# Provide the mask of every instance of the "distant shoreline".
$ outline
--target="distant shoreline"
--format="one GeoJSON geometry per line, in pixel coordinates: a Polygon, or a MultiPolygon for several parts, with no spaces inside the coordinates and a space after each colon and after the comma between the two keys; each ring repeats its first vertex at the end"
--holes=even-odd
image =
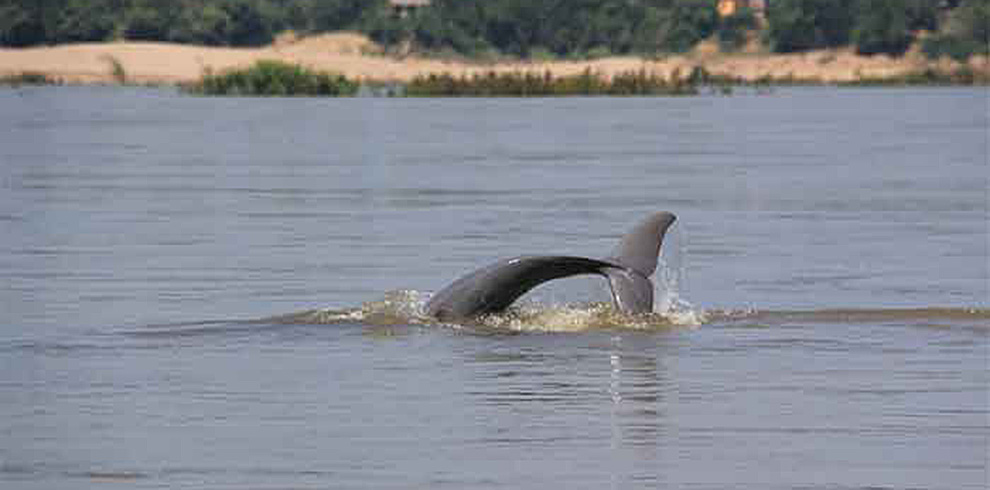
{"type": "Polygon", "coordinates": [[[442,73],[460,77],[488,73],[550,72],[555,76],[573,76],[589,70],[606,77],[634,71],[644,71],[666,78],[685,76],[699,66],[715,78],[736,80],[741,83],[882,84],[887,80],[893,84],[921,73],[942,76],[947,80],[955,73],[966,72],[984,86],[990,78],[990,62],[986,56],[972,58],[967,64],[946,59],[928,60],[921,53],[911,52],[900,58],[856,55],[851,49],[825,50],[794,54],[747,53],[725,54],[705,43],[688,54],[652,59],[633,57],[612,57],[583,61],[514,61],[487,63],[419,57],[397,57],[384,55],[379,47],[363,36],[351,33],[335,33],[279,42],[262,48],[222,48],[163,43],[127,42],[76,44],[0,50],[0,77],[16,76],[24,73],[41,74],[59,83],[76,84],[112,84],[116,83],[177,85],[197,81],[208,71],[215,73],[250,65],[260,60],[278,60],[341,74],[353,80],[369,83],[393,82],[407,83],[417,76],[442,73]]]}

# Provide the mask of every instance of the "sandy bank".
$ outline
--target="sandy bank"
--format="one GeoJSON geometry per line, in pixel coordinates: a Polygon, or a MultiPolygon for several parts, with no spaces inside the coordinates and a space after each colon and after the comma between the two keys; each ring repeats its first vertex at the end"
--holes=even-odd
{"type": "MultiPolygon", "coordinates": [[[[667,77],[676,70],[686,74],[695,66],[704,66],[710,73],[736,76],[755,81],[761,77],[810,79],[825,82],[843,82],[866,78],[894,77],[926,69],[953,70],[961,65],[945,60],[932,63],[916,52],[897,59],[884,56],[862,57],[847,49],[784,55],[757,53],[725,55],[705,44],[689,54],[655,60],[632,57],[617,57],[578,62],[520,63],[485,64],[414,57],[397,58],[380,54],[381,50],[365,37],[347,32],[299,39],[285,39],[263,48],[221,48],[159,43],[132,42],[66,45],[21,49],[0,49],[0,76],[28,72],[39,72],[72,83],[114,82],[112,59],[120,63],[132,83],[176,83],[197,80],[206,69],[217,71],[251,64],[257,60],[272,59],[298,63],[318,69],[338,72],[357,80],[407,81],[420,74],[448,72],[455,75],[492,71],[550,71],[557,75],[577,74],[588,68],[606,75],[642,69],[667,77]]],[[[985,58],[975,58],[970,63],[975,70],[990,75],[990,65],[985,58]]]]}

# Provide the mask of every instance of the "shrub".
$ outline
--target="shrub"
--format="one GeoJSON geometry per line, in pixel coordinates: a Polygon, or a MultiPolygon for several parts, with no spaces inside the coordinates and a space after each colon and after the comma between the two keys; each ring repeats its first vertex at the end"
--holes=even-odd
{"type": "Polygon", "coordinates": [[[109,65],[111,77],[119,84],[125,84],[127,81],[127,73],[122,63],[115,57],[108,55],[102,57],[109,65]]]}
{"type": "Polygon", "coordinates": [[[964,62],[969,59],[972,55],[985,52],[985,47],[975,41],[964,39],[954,36],[936,36],[924,40],[921,47],[923,53],[931,59],[935,59],[946,56],[958,61],[964,62]]]}
{"type": "Polygon", "coordinates": [[[21,72],[23,73],[0,76],[0,86],[11,86],[16,87],[24,85],[58,85],[61,83],[56,79],[52,78],[42,73],[32,72],[21,72]]]}
{"type": "Polygon", "coordinates": [[[674,95],[689,95],[697,93],[696,87],[676,78],[668,80],[642,70],[620,73],[609,79],[588,69],[578,75],[555,77],[549,71],[544,73],[524,72],[501,73],[491,72],[460,77],[449,74],[433,74],[417,77],[406,87],[406,95],[416,97],[484,97],[495,96],[534,97],[610,95],[617,96],[674,95]]]}
{"type": "Polygon", "coordinates": [[[248,68],[228,71],[219,74],[205,73],[201,80],[186,88],[191,92],[206,95],[269,96],[352,96],[358,91],[358,84],[341,75],[315,71],[297,65],[276,61],[267,61],[263,60],[248,68]]]}

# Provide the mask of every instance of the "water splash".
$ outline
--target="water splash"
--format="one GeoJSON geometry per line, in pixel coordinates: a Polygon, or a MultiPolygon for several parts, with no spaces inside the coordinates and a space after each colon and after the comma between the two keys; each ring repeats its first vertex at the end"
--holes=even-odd
{"type": "Polygon", "coordinates": [[[355,323],[373,325],[419,324],[431,322],[425,313],[425,305],[430,295],[414,290],[397,290],[386,292],[382,299],[366,302],[359,307],[342,309],[332,308],[325,308],[309,310],[265,319],[264,321],[289,324],[336,324],[355,323]]]}
{"type": "Polygon", "coordinates": [[[621,314],[607,303],[594,303],[586,305],[547,305],[535,303],[524,303],[512,307],[504,312],[482,316],[479,320],[482,326],[493,329],[520,332],[577,332],[597,328],[615,327],[624,323],[617,316],[621,314]]]}
{"type": "Polygon", "coordinates": [[[642,315],[631,315],[620,312],[609,303],[550,304],[535,302],[520,302],[501,313],[484,315],[476,319],[457,322],[439,322],[425,314],[425,306],[430,294],[413,290],[400,290],[386,293],[382,299],[367,302],[359,307],[340,309],[327,308],[310,310],[266,319],[262,321],[283,324],[357,324],[369,326],[410,325],[443,326],[459,329],[465,328],[492,333],[503,332],[511,333],[528,332],[577,332],[593,330],[639,330],[654,331],[697,325],[693,310],[673,310],[642,315]]]}
{"type": "MultiPolygon", "coordinates": [[[[248,323],[330,325],[358,325],[368,327],[412,326],[432,328],[447,328],[485,334],[524,333],[560,333],[598,331],[633,331],[657,332],[698,328],[703,325],[723,326],[728,325],[766,328],[780,325],[816,323],[857,324],[861,323],[974,331],[982,335],[990,334],[990,310],[982,308],[925,307],[920,308],[838,309],[798,310],[718,309],[702,310],[680,297],[677,279],[672,279],[665,266],[658,275],[658,282],[664,285],[655,312],[632,316],[619,311],[609,302],[596,302],[565,304],[550,304],[533,300],[519,302],[503,312],[456,322],[440,322],[425,314],[425,306],[430,297],[429,293],[412,290],[390,291],[378,300],[367,302],[358,307],[341,309],[323,308],[253,321],[248,323]]],[[[198,326],[194,328],[184,328],[181,332],[200,333],[213,327],[198,326]]],[[[170,328],[166,331],[173,335],[178,331],[170,328]]]]}
{"type": "Polygon", "coordinates": [[[692,312],[657,312],[633,315],[619,311],[611,303],[597,302],[584,304],[551,305],[536,303],[528,303],[518,304],[501,313],[483,316],[478,320],[484,327],[496,330],[519,332],[568,332],[629,330],[650,331],[661,331],[700,326],[697,322],[699,315],[692,312]]]}
{"type": "Polygon", "coordinates": [[[671,235],[672,246],[658,258],[658,267],[654,278],[656,299],[653,313],[642,315],[630,315],[619,311],[609,302],[561,303],[539,302],[525,297],[506,311],[456,323],[441,323],[425,314],[430,294],[414,290],[400,290],[387,292],[382,299],[368,302],[356,308],[340,309],[319,309],[267,319],[281,323],[339,324],[345,323],[378,326],[406,324],[419,325],[443,325],[454,328],[467,328],[498,332],[577,332],[593,330],[640,330],[653,331],[687,327],[698,328],[709,320],[704,312],[682,297],[681,290],[687,270],[681,259],[685,254],[678,232],[671,235]],[[671,254],[673,258],[669,261],[665,256],[671,254]]]}
{"type": "MultiPolygon", "coordinates": [[[[677,239],[673,248],[678,251],[673,261],[668,261],[662,254],[659,258],[657,271],[655,275],[656,294],[655,311],[677,325],[697,327],[707,322],[706,314],[681,296],[681,289],[686,273],[686,268],[680,257],[685,256],[681,251],[681,241],[677,239]]],[[[679,235],[674,235],[675,240],[679,235]]]]}

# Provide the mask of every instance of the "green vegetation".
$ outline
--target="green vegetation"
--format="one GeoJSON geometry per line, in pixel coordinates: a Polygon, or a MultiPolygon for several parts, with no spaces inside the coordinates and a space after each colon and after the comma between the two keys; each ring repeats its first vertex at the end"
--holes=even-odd
{"type": "Polygon", "coordinates": [[[313,71],[301,66],[275,61],[259,61],[249,68],[227,71],[217,74],[208,72],[197,82],[186,87],[189,92],[205,95],[259,96],[352,96],[357,92],[359,85],[343,76],[324,72],[313,71]]]}
{"type": "Polygon", "coordinates": [[[949,14],[944,28],[936,35],[925,40],[922,45],[922,49],[931,59],[946,56],[962,61],[975,54],[987,55],[990,50],[990,0],[968,0],[949,14]]]}
{"type": "Polygon", "coordinates": [[[524,72],[500,73],[493,72],[457,77],[447,74],[419,76],[406,86],[406,95],[413,97],[481,97],[498,96],[521,97],[587,96],[600,95],[623,96],[693,95],[698,92],[695,85],[676,76],[668,80],[642,70],[618,74],[609,79],[588,69],[579,75],[555,77],[549,72],[544,73],[524,72]]]}
{"type": "Polygon", "coordinates": [[[0,86],[10,86],[17,87],[25,85],[59,85],[61,82],[46,75],[41,73],[27,72],[22,73],[0,76],[0,86]]]}
{"type": "Polygon", "coordinates": [[[990,0],[949,0],[940,2],[932,0],[772,0],[767,11],[768,28],[765,33],[765,41],[773,51],[783,53],[853,45],[859,54],[869,55],[878,54],[901,55],[909,48],[920,31],[938,32],[925,51],[935,56],[945,50],[955,53],[959,59],[981,51],[972,47],[982,46],[985,54],[987,43],[986,32],[988,24],[987,12],[990,0]],[[941,11],[940,4],[949,10],[947,14],[941,11]]]}
{"type": "MultiPolygon", "coordinates": [[[[693,95],[698,93],[697,84],[704,81],[693,72],[688,78],[675,73],[669,80],[643,70],[622,73],[609,78],[586,69],[580,75],[554,77],[551,73],[522,72],[500,73],[493,72],[458,77],[448,73],[420,76],[404,85],[371,82],[364,85],[366,90],[380,95],[418,97],[480,97],[497,96],[514,97],[589,96],[600,95],[623,96],[660,96],[693,95]]],[[[313,71],[300,66],[276,61],[260,61],[248,68],[228,71],[216,74],[207,71],[198,82],[183,87],[190,93],[205,95],[256,96],[355,96],[361,85],[340,75],[313,71]]]]}
{"type": "Polygon", "coordinates": [[[711,73],[701,66],[695,66],[686,81],[695,86],[707,86],[717,93],[731,92],[731,87],[744,86],[754,87],[758,89],[774,86],[836,86],[867,87],[878,86],[895,87],[918,86],[971,85],[985,86],[990,84],[990,74],[974,70],[970,67],[963,66],[948,70],[940,70],[928,68],[896,75],[870,76],[860,74],[854,79],[846,81],[829,81],[814,77],[806,77],[792,75],[784,76],[764,76],[754,80],[747,80],[737,76],[711,73]]]}
{"type": "Polygon", "coordinates": [[[852,32],[852,38],[858,53],[869,55],[884,53],[899,55],[907,51],[913,41],[912,32],[909,26],[908,12],[904,5],[903,0],[863,0],[859,6],[859,21],[852,32]]]}
{"type": "Polygon", "coordinates": [[[525,58],[536,57],[583,58],[610,54],[651,53],[662,51],[685,51],[712,32],[715,21],[715,0],[647,0],[632,2],[625,0],[433,0],[432,5],[404,17],[389,15],[370,15],[363,28],[374,40],[388,47],[404,49],[408,46],[430,52],[451,52],[473,57],[509,56],[525,58]]]}
{"type": "Polygon", "coordinates": [[[766,33],[767,43],[773,51],[783,53],[842,46],[848,44],[854,22],[854,4],[857,0],[778,0],[770,2],[767,11],[768,29],[766,33]]]}
{"type": "Polygon", "coordinates": [[[528,57],[536,53],[575,58],[608,54],[685,52],[717,29],[716,0],[433,0],[431,5],[400,17],[385,0],[0,0],[0,45],[17,47],[75,42],[95,42],[120,39],[175,42],[208,45],[255,46],[270,43],[278,32],[291,29],[301,35],[340,30],[360,30],[393,51],[449,52],[471,57],[494,56],[528,57]]]}
{"type": "Polygon", "coordinates": [[[398,16],[387,0],[0,0],[0,45],[17,47],[75,42],[95,42],[121,39],[235,46],[257,46],[270,43],[277,33],[290,29],[302,35],[341,30],[364,32],[393,52],[444,53],[475,58],[515,57],[545,59],[574,59],[629,54],[651,56],[689,51],[701,40],[715,36],[724,50],[738,49],[762,24],[763,40],[772,51],[782,53],[854,45],[860,54],[902,54],[916,39],[918,32],[929,31],[923,49],[931,56],[948,55],[960,59],[975,53],[987,53],[988,0],[770,0],[763,23],[749,10],[720,20],[716,12],[717,0],[432,0],[432,4],[398,16]]]}
{"type": "Polygon", "coordinates": [[[111,76],[115,82],[122,85],[127,83],[127,76],[126,71],[122,63],[115,57],[107,55],[103,58],[110,64],[110,72],[111,76]]]}
{"type": "Polygon", "coordinates": [[[717,32],[717,36],[721,50],[725,52],[735,51],[743,47],[747,40],[747,33],[758,28],[759,22],[756,13],[750,9],[744,8],[732,15],[724,17],[720,22],[717,32]]]}
{"type": "Polygon", "coordinates": [[[967,66],[963,66],[951,71],[938,71],[931,69],[926,69],[894,77],[888,76],[874,78],[868,77],[861,77],[857,80],[841,84],[847,86],[879,86],[886,87],[909,86],[933,86],[956,85],[976,85],[983,86],[990,85],[990,78],[984,73],[980,73],[967,66]]]}

